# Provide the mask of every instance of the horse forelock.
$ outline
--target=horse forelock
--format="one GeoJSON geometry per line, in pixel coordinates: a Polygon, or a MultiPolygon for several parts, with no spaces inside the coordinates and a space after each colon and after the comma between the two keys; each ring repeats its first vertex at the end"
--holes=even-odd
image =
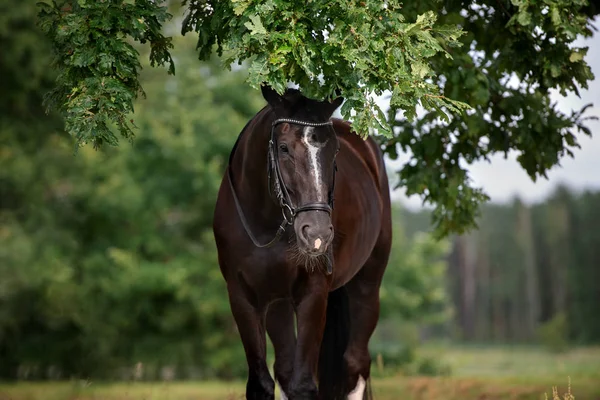
{"type": "Polygon", "coordinates": [[[285,106],[282,108],[272,109],[276,114],[283,113],[283,115],[276,115],[276,117],[284,117],[297,119],[309,122],[323,122],[329,119],[330,115],[326,111],[324,105],[326,102],[316,100],[306,97],[300,90],[293,88],[287,88],[282,97],[285,101],[285,106]]]}

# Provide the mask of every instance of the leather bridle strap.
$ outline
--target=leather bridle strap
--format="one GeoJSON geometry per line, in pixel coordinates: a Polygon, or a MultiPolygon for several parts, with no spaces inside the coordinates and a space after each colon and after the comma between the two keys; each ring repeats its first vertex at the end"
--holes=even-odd
{"type": "Polygon", "coordinates": [[[279,240],[285,231],[286,225],[290,224],[284,212],[284,219],[278,229],[275,236],[272,240],[265,244],[260,244],[254,236],[251,231],[242,209],[240,203],[233,186],[231,174],[231,166],[229,165],[227,169],[228,174],[228,178],[229,184],[236,208],[241,221],[244,228],[249,237],[255,246],[261,248],[265,248],[270,247],[279,240]]]}

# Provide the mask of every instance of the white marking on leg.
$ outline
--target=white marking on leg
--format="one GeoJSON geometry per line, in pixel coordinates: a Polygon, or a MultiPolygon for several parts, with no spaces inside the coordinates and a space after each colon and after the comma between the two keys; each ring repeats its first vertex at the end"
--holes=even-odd
{"type": "Polygon", "coordinates": [[[356,386],[354,390],[348,395],[347,400],[362,400],[363,398],[364,391],[366,386],[365,381],[362,376],[359,375],[358,381],[356,386]]]}
{"type": "Polygon", "coordinates": [[[288,398],[281,387],[280,385],[280,400],[288,400],[288,398]]]}
{"type": "Polygon", "coordinates": [[[322,193],[322,188],[320,183],[321,179],[321,172],[319,163],[318,159],[318,155],[321,146],[319,146],[315,143],[311,143],[310,138],[312,132],[314,128],[312,127],[305,127],[303,132],[303,136],[302,141],[307,147],[309,155],[309,170],[314,180],[315,189],[317,194],[317,198],[316,201],[323,201],[324,197],[322,193]]]}
{"type": "Polygon", "coordinates": [[[283,390],[281,384],[277,381],[276,380],[277,386],[279,386],[280,392],[280,400],[288,400],[288,398],[283,390]]]}

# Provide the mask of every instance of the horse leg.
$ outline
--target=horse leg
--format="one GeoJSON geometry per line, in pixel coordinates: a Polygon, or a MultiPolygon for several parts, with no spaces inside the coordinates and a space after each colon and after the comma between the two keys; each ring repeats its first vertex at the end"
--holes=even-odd
{"type": "Polygon", "coordinates": [[[329,289],[325,276],[318,274],[311,274],[308,278],[305,286],[295,297],[298,325],[298,338],[295,353],[293,374],[289,386],[288,396],[290,400],[316,400],[318,396],[316,381],[316,374],[320,348],[326,320],[327,301],[329,289]]]}
{"type": "Polygon", "coordinates": [[[231,309],[238,328],[245,351],[248,367],[248,379],[246,389],[246,400],[274,400],[274,382],[270,375],[266,361],[266,339],[264,321],[264,317],[265,313],[252,305],[245,296],[242,291],[229,285],[228,290],[231,309]]]}
{"type": "Polygon", "coordinates": [[[347,285],[348,291],[351,320],[351,329],[349,342],[344,357],[346,361],[348,377],[348,387],[352,389],[348,396],[348,400],[362,400],[367,381],[370,376],[370,370],[371,358],[368,348],[368,342],[376,326],[379,315],[379,285],[355,281],[347,285]]]}
{"type": "Polygon", "coordinates": [[[349,342],[344,357],[346,361],[348,377],[348,387],[352,388],[348,396],[348,400],[362,400],[370,374],[371,358],[368,348],[370,338],[376,327],[379,316],[379,291],[383,274],[388,260],[389,248],[386,241],[380,241],[378,245],[359,273],[346,285],[348,291],[351,320],[351,326],[349,342]]]}
{"type": "Polygon", "coordinates": [[[267,314],[267,331],[273,345],[275,353],[274,373],[276,381],[280,385],[282,400],[286,400],[293,369],[294,357],[296,342],[296,338],[294,324],[294,310],[290,301],[286,299],[270,304],[267,314]]]}

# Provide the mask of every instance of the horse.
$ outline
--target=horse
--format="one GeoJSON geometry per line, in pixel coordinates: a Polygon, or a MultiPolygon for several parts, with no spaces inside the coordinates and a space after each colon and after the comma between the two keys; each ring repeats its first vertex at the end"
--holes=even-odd
{"type": "Polygon", "coordinates": [[[230,307],[243,344],[248,368],[246,398],[250,400],[274,400],[275,379],[280,388],[282,399],[297,400],[333,400],[370,398],[370,357],[368,344],[379,317],[379,290],[390,253],[392,236],[389,185],[381,150],[372,138],[364,140],[352,131],[350,122],[331,117],[344,100],[340,97],[321,101],[305,97],[300,90],[289,88],[281,95],[269,86],[261,86],[261,92],[267,103],[242,129],[231,151],[228,164],[221,183],[214,211],[213,230],[221,273],[225,279],[230,307]],[[275,354],[273,380],[266,361],[266,333],[272,342],[275,354]]]}

